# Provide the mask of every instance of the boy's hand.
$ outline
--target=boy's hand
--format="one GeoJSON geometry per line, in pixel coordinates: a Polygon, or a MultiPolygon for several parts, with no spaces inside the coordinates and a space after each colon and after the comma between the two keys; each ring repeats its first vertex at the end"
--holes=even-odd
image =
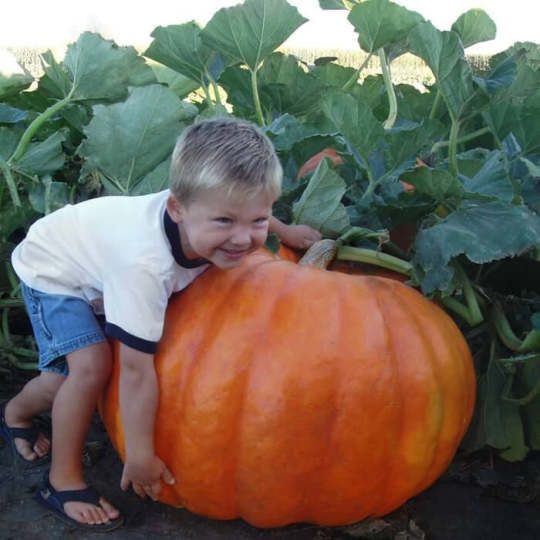
{"type": "Polygon", "coordinates": [[[280,232],[279,236],[283,243],[293,248],[300,249],[307,249],[315,242],[322,238],[322,234],[318,231],[306,225],[287,225],[280,232]]]}
{"type": "Polygon", "coordinates": [[[125,463],[120,484],[124,491],[128,489],[130,484],[136,494],[143,498],[147,495],[152,499],[156,501],[161,489],[161,480],[170,485],[174,484],[175,480],[172,474],[167,468],[161,459],[154,455],[151,459],[146,462],[130,462],[129,460],[125,463]]]}

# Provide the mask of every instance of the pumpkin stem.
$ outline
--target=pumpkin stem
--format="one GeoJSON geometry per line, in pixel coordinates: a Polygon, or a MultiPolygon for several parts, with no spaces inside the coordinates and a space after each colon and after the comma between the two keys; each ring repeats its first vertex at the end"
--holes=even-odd
{"type": "Polygon", "coordinates": [[[314,243],[305,253],[298,263],[299,265],[312,266],[321,269],[327,269],[330,264],[334,259],[337,252],[338,246],[337,242],[334,240],[326,238],[314,243]]]}

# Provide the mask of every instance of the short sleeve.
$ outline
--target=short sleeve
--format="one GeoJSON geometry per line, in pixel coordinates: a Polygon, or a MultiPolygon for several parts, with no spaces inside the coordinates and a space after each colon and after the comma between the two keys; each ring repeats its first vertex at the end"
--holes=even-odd
{"type": "Polygon", "coordinates": [[[137,350],[148,353],[155,353],[163,329],[165,313],[170,293],[166,282],[159,273],[154,273],[143,266],[135,269],[129,269],[124,272],[119,272],[104,281],[103,288],[103,298],[106,323],[105,330],[106,334],[137,350]]]}

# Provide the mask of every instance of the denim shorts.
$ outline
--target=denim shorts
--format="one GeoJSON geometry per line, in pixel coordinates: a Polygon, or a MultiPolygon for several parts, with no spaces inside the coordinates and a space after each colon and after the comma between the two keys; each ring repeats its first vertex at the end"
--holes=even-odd
{"type": "Polygon", "coordinates": [[[43,293],[21,283],[21,289],[33,330],[39,353],[38,370],[58,373],[67,376],[69,369],[64,355],[93,344],[106,341],[106,337],[103,330],[104,317],[95,315],[90,305],[82,299],[74,296],[43,293]]]}

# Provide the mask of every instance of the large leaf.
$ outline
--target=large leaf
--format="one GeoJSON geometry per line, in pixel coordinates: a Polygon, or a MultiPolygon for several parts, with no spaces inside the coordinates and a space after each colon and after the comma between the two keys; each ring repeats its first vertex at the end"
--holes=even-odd
{"type": "Polygon", "coordinates": [[[413,27],[424,20],[421,15],[388,0],[367,0],[353,7],[348,17],[358,34],[358,42],[363,50],[369,53],[404,40],[413,27]]]}
{"type": "Polygon", "coordinates": [[[443,170],[431,169],[427,167],[417,167],[414,171],[402,174],[402,179],[415,187],[415,191],[432,199],[440,203],[446,202],[450,199],[455,199],[462,200],[464,193],[464,188],[460,181],[448,172],[443,170]]]}
{"type": "Polygon", "coordinates": [[[33,185],[29,193],[29,201],[36,212],[43,214],[47,214],[63,207],[69,202],[69,197],[70,187],[67,183],[54,181],[49,175],[45,175],[38,183],[33,185]]]}
{"type": "Polygon", "coordinates": [[[436,79],[438,87],[452,116],[457,119],[464,113],[466,103],[473,92],[472,71],[465,58],[464,50],[459,37],[455,32],[442,32],[437,29],[428,21],[415,26],[408,35],[408,42],[410,50],[425,61],[432,71],[436,79]]]}
{"type": "Polygon", "coordinates": [[[212,49],[203,43],[200,36],[201,28],[193,21],[179,25],[159,26],[150,34],[154,39],[144,55],[186,76],[201,85],[214,53],[212,49]]]}
{"type": "Polygon", "coordinates": [[[26,172],[31,174],[42,175],[51,174],[64,166],[65,157],[63,152],[62,145],[66,138],[61,131],[57,131],[44,141],[40,142],[31,143],[23,156],[17,163],[17,167],[26,172]]]}
{"type": "Polygon", "coordinates": [[[504,201],[511,202],[514,196],[514,189],[506,168],[504,159],[500,151],[494,151],[487,157],[480,170],[471,178],[464,178],[464,187],[467,192],[485,195],[504,201]]]}
{"type": "Polygon", "coordinates": [[[322,110],[329,120],[335,127],[338,132],[342,134],[360,155],[366,167],[368,166],[369,157],[376,147],[378,142],[384,134],[384,130],[381,123],[376,119],[368,105],[355,99],[349,95],[341,93],[334,93],[322,101],[322,110]]]}
{"type": "Polygon", "coordinates": [[[317,110],[320,106],[320,102],[324,89],[324,85],[310,73],[306,73],[298,64],[296,56],[273,53],[265,61],[259,73],[259,85],[264,107],[275,117],[275,113],[287,113],[297,116],[303,116],[310,112],[317,110]]]}
{"type": "Polygon", "coordinates": [[[126,102],[110,105],[97,105],[93,107],[94,117],[85,130],[87,138],[79,147],[79,154],[87,159],[86,169],[98,169],[108,180],[108,191],[115,193],[131,193],[135,186],[151,171],[169,156],[184,120],[191,120],[197,113],[196,107],[180,101],[172,91],[160,85],[152,85],[144,87],[132,89],[126,102]]]}
{"type": "Polygon", "coordinates": [[[421,267],[425,275],[421,285],[424,293],[430,293],[437,289],[446,289],[452,277],[453,273],[448,265],[453,258],[463,254],[472,262],[479,264],[514,256],[540,244],[540,217],[524,206],[495,201],[481,204],[470,202],[465,204],[458,210],[439,223],[418,233],[415,243],[416,253],[414,263],[421,267]]]}
{"type": "Polygon", "coordinates": [[[69,85],[60,83],[61,74],[56,64],[54,68],[54,79],[57,87],[65,93],[68,88],[74,100],[101,100],[112,101],[124,98],[127,94],[128,85],[133,85],[142,82],[149,82],[155,79],[151,70],[133,47],[119,47],[112,41],[103,39],[99,34],[84,32],[75,43],[69,46],[62,64],[69,79],[69,85]]]}
{"type": "Polygon", "coordinates": [[[13,128],[9,128],[4,126],[0,126],[0,159],[7,161],[14,151],[20,138],[23,133],[18,130],[13,128]]]}
{"type": "Polygon", "coordinates": [[[27,88],[31,85],[33,81],[33,77],[26,75],[17,74],[5,77],[0,73],[0,99],[5,99],[12,96],[17,95],[21,91],[27,88]]]}
{"type": "Polygon", "coordinates": [[[528,449],[524,442],[523,426],[518,405],[506,402],[502,398],[508,374],[505,374],[495,360],[491,359],[486,376],[486,391],[485,400],[482,405],[487,444],[502,451],[503,457],[509,461],[516,461],[521,460],[528,454],[528,449]]]}
{"type": "Polygon", "coordinates": [[[180,99],[184,99],[186,97],[192,92],[196,90],[200,87],[201,84],[177,72],[172,69],[160,64],[152,64],[151,67],[159,83],[166,84],[180,99]]]}
{"type": "Polygon", "coordinates": [[[481,9],[470,9],[459,17],[453,25],[451,29],[461,37],[464,49],[477,43],[483,42],[495,39],[497,30],[496,25],[486,12],[481,9]]]}
{"type": "Polygon", "coordinates": [[[252,71],[256,71],[262,61],[278,47],[301,25],[308,20],[299,14],[298,10],[283,0],[246,0],[243,4],[228,8],[223,8],[218,11],[207,24],[201,35],[204,42],[216,50],[223,52],[237,61],[248,66],[252,71]]]}
{"type": "Polygon", "coordinates": [[[511,133],[515,136],[521,148],[524,155],[536,155],[540,154],[540,124],[538,121],[538,111],[540,108],[540,90],[520,103],[514,103],[507,101],[500,102],[491,106],[491,108],[485,113],[484,117],[491,128],[497,135],[500,140],[504,139],[511,133]]]}
{"type": "Polygon", "coordinates": [[[340,202],[346,190],[345,181],[329,167],[327,159],[323,159],[315,171],[299,201],[293,205],[294,223],[303,223],[321,231],[324,236],[335,238],[350,226],[349,220],[344,206],[340,202]]]}
{"type": "Polygon", "coordinates": [[[269,134],[277,151],[289,151],[297,143],[309,137],[318,135],[322,135],[321,131],[314,126],[299,123],[297,119],[293,116],[288,114],[283,114],[275,119],[270,126],[267,127],[267,134],[269,134]]]}

